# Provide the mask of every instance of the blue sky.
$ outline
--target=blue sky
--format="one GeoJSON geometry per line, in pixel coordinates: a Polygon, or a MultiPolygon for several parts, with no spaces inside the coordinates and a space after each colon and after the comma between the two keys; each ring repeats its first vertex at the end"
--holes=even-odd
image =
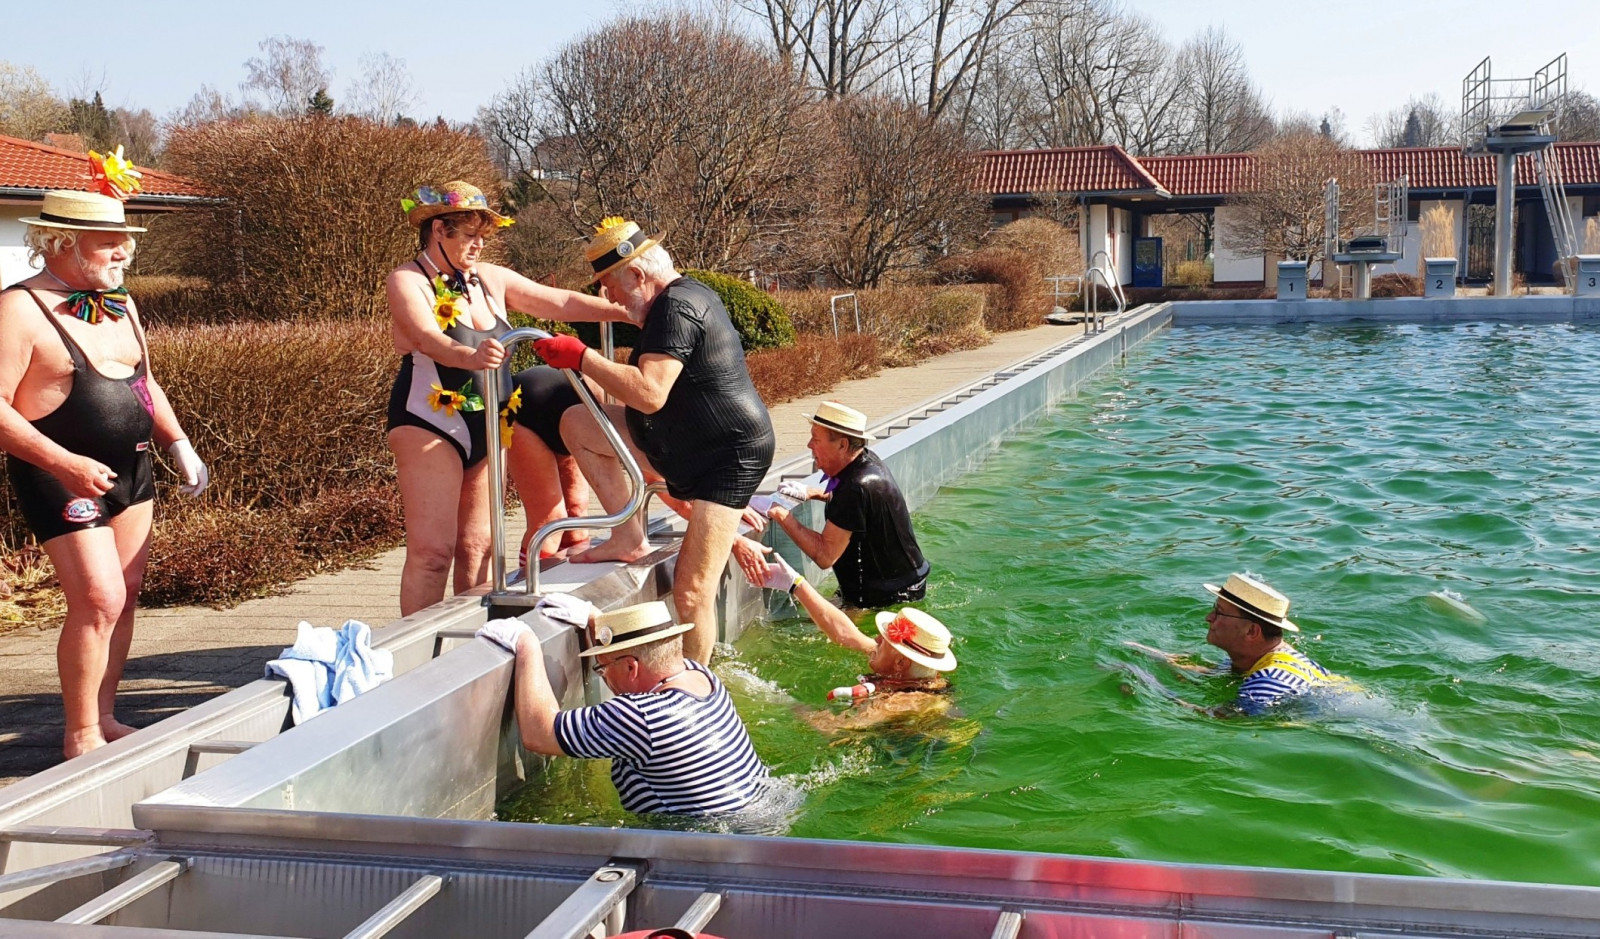
{"type": "MultiPolygon", "coordinates": [[[[61,37],[61,4],[8,2],[8,36],[40,37],[40,41],[8,42],[0,58],[36,69],[64,94],[101,86],[110,105],[147,107],[162,115],[184,105],[203,83],[236,94],[244,63],[266,35],[286,34],[319,42],[335,71],[334,96],[356,75],[363,54],[385,52],[405,60],[422,92],[416,116],[464,120],[520,71],[625,7],[649,6],[640,0],[427,2],[358,0],[272,0],[257,4],[148,0],[131,6],[137,19],[114,51],[79,42],[80,53],[43,37],[61,37]]],[[[1159,22],[1174,43],[1213,22],[1224,27],[1244,48],[1252,73],[1277,109],[1319,114],[1334,105],[1345,111],[1350,130],[1361,140],[1368,116],[1400,105],[1409,95],[1437,91],[1453,107],[1459,100],[1461,79],[1484,55],[1493,55],[1498,77],[1525,77],[1560,52],[1568,53],[1571,82],[1600,95],[1600,3],[1595,0],[1524,0],[1512,3],[1477,0],[1393,0],[1388,4],[1320,5],[1327,13],[1295,0],[1128,0],[1129,6],[1159,22]]]]}

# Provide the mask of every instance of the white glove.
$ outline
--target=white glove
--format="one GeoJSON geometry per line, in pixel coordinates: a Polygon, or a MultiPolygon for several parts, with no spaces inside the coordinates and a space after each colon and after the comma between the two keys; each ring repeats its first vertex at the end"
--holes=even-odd
{"type": "Polygon", "coordinates": [[[778,494],[799,503],[803,503],[809,499],[809,489],[803,482],[795,480],[786,480],[781,482],[777,490],[778,494]]]}
{"type": "Polygon", "coordinates": [[[199,496],[209,485],[209,471],[187,438],[181,438],[168,446],[168,453],[177,465],[178,472],[185,482],[179,485],[179,491],[191,496],[199,496]]]}
{"type": "Polygon", "coordinates": [[[788,592],[792,591],[798,581],[803,579],[789,564],[782,556],[773,553],[767,561],[767,574],[761,584],[762,588],[788,592]]]}
{"type": "Polygon", "coordinates": [[[535,606],[536,611],[553,621],[566,624],[581,629],[585,628],[596,611],[595,607],[587,601],[569,594],[552,593],[542,597],[535,606]]]}
{"type": "Polygon", "coordinates": [[[477,631],[476,636],[490,641],[515,654],[522,635],[533,633],[531,627],[519,619],[507,618],[489,621],[477,631]]]}

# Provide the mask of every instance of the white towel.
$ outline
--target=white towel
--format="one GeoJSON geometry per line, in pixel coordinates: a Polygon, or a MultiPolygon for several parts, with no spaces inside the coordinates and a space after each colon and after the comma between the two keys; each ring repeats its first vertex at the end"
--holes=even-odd
{"type": "Polygon", "coordinates": [[[339,630],[314,626],[304,621],[298,624],[296,644],[283,650],[279,658],[266,663],[265,677],[284,677],[291,686],[293,720],[296,725],[389,679],[393,674],[393,656],[389,651],[370,647],[371,631],[366,624],[351,619],[339,630]]]}

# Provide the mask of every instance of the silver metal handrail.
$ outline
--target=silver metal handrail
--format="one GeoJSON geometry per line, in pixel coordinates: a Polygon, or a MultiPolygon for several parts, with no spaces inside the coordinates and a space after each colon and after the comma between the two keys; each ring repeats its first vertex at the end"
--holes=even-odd
{"type": "MultiPolygon", "coordinates": [[[[540,594],[537,548],[549,534],[570,529],[614,529],[630,520],[645,502],[646,485],[642,471],[617,431],[579,374],[573,370],[561,370],[598,424],[616,453],[633,486],[631,498],[618,512],[606,515],[559,519],[543,525],[534,536],[523,592],[526,597],[540,594]]],[[[499,433],[500,392],[498,370],[484,370],[478,374],[488,425],[488,463],[491,480],[492,595],[507,595],[507,578],[505,558],[505,483],[499,433]]],[[[513,329],[499,338],[509,361],[517,344],[527,340],[551,338],[548,332],[532,327],[513,329]]]]}
{"type": "Polygon", "coordinates": [[[856,333],[861,333],[861,324],[859,312],[859,300],[854,292],[830,296],[830,310],[835,338],[839,338],[839,330],[837,312],[837,303],[843,299],[851,299],[853,303],[856,333]]]}
{"type": "Polygon", "coordinates": [[[1107,282],[1108,287],[1121,304],[1119,311],[1127,307],[1127,299],[1117,275],[1117,266],[1116,259],[1107,249],[1099,249],[1091,259],[1091,266],[1099,268],[1103,280],[1107,282]],[[1100,265],[1099,261],[1103,256],[1105,260],[1105,265],[1100,265]]]}
{"type": "Polygon", "coordinates": [[[1093,289],[1093,281],[1096,276],[1107,286],[1117,304],[1117,314],[1122,314],[1125,309],[1125,301],[1121,292],[1102,267],[1090,267],[1085,278],[1089,288],[1088,304],[1086,304],[1085,333],[1089,332],[1091,323],[1097,332],[1101,327],[1101,318],[1098,311],[1097,295],[1093,289]]]}

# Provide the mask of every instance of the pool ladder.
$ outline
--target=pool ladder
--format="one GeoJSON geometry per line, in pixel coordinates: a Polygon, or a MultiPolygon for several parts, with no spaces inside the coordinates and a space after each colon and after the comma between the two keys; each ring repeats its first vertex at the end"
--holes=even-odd
{"type": "Polygon", "coordinates": [[[1098,292],[1094,290],[1094,281],[1097,277],[1110,292],[1116,302],[1116,314],[1120,316],[1126,309],[1127,299],[1116,273],[1115,259],[1106,250],[1100,249],[1092,258],[1090,267],[1085,274],[1084,282],[1087,293],[1085,308],[1085,333],[1091,332],[1091,322],[1095,332],[1103,328],[1103,319],[1098,310],[1098,292]],[[1101,264],[1102,257],[1106,263],[1101,264]]]}
{"type": "MultiPolygon", "coordinates": [[[[538,547],[550,534],[577,529],[614,529],[628,522],[638,513],[646,510],[650,496],[665,489],[659,485],[647,485],[641,468],[587,385],[575,370],[562,369],[562,373],[596,421],[616,454],[633,489],[629,501],[615,513],[558,519],[541,526],[530,541],[529,559],[520,593],[509,590],[505,551],[505,486],[503,453],[498,445],[500,402],[500,385],[497,370],[480,371],[478,380],[482,393],[487,421],[493,422],[489,431],[488,464],[491,491],[492,587],[491,598],[499,605],[523,606],[536,603],[541,593],[538,547]]],[[[551,333],[533,327],[521,327],[499,337],[509,361],[517,344],[525,341],[551,338],[551,333]]],[[[602,353],[609,358],[611,346],[609,324],[602,324],[602,353]]]]}

